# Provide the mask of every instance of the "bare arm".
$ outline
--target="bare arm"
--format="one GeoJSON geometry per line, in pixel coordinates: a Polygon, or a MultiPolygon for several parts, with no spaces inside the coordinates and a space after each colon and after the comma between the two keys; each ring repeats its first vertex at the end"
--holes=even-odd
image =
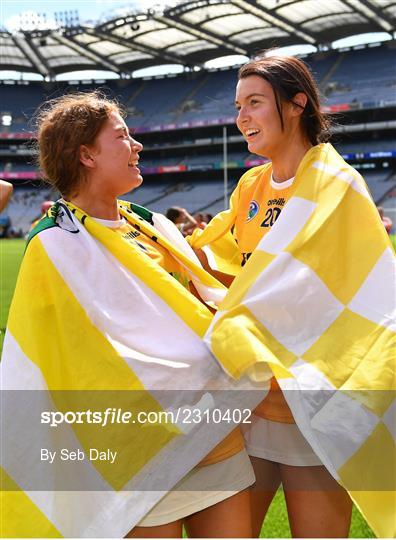
{"type": "Polygon", "coordinates": [[[202,265],[204,269],[224,285],[228,288],[230,287],[232,283],[235,278],[235,276],[221,272],[222,271],[215,270],[210,267],[206,255],[202,249],[194,249],[194,251],[202,265]]]}
{"type": "Polygon", "coordinates": [[[199,226],[198,222],[195,219],[186,209],[180,207],[180,211],[182,216],[184,220],[183,235],[187,235],[191,234],[194,229],[199,226]]]}
{"type": "Polygon", "coordinates": [[[7,205],[11,197],[13,190],[13,185],[10,183],[3,180],[0,180],[0,212],[4,210],[7,205]]]}
{"type": "Polygon", "coordinates": [[[195,218],[185,209],[181,209],[181,211],[186,222],[190,223],[192,225],[197,226],[198,224],[195,218]]]}

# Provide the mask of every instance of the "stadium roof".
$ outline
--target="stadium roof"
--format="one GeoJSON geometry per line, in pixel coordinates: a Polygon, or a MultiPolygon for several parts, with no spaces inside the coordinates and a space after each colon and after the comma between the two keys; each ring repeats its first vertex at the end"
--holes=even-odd
{"type": "Polygon", "coordinates": [[[36,73],[51,79],[58,74],[79,70],[108,70],[118,73],[121,77],[128,76],[135,70],[156,65],[169,64],[179,64],[188,67],[199,66],[209,60],[227,55],[239,54],[251,56],[268,47],[307,44],[320,47],[339,39],[366,32],[387,32],[391,34],[396,30],[396,0],[192,0],[166,8],[152,7],[145,11],[130,9],[115,11],[112,18],[95,26],[81,25],[63,25],[55,29],[12,32],[0,31],[0,70],[12,70],[36,73]]]}

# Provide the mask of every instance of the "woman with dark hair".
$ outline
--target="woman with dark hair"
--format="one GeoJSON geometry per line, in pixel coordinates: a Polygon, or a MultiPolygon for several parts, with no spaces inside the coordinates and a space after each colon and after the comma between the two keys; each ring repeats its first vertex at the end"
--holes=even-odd
{"type": "MultiPolygon", "coordinates": [[[[204,231],[195,231],[189,240],[205,268],[228,286],[232,278],[218,270],[213,271],[202,248],[214,242],[232,229],[240,255],[241,268],[245,265],[258,244],[271,230],[298,186],[298,168],[311,151],[329,138],[329,121],[321,111],[318,90],[310,71],[302,61],[294,57],[264,56],[240,67],[236,91],[237,125],[246,140],[250,152],[268,159],[268,163],[248,170],[241,178],[231,197],[230,209],[216,216],[204,231]]],[[[259,536],[263,520],[279,486],[283,485],[292,534],[296,537],[348,537],[352,505],[349,494],[335,481],[302,435],[275,377],[273,376],[268,394],[255,411],[252,425],[245,431],[245,440],[256,473],[256,484],[252,491],[253,535],[259,536]]]]}

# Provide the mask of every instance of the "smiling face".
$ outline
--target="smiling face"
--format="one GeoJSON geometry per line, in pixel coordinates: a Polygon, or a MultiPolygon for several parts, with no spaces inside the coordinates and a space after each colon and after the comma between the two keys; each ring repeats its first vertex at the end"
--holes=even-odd
{"type": "Polygon", "coordinates": [[[111,112],[95,140],[93,145],[88,146],[84,145],[80,148],[80,161],[86,168],[88,182],[92,185],[97,193],[102,193],[114,197],[122,195],[139,186],[143,180],[138,167],[139,153],[144,147],[130,136],[128,128],[119,113],[111,112]]]}
{"type": "Polygon", "coordinates": [[[288,132],[290,122],[292,105],[289,103],[282,103],[283,131],[282,128],[281,119],[278,111],[274,92],[271,86],[266,80],[259,76],[252,75],[239,80],[236,91],[236,107],[238,111],[237,125],[248,144],[248,148],[250,152],[273,160],[275,156],[282,152],[289,141],[288,132]]]}

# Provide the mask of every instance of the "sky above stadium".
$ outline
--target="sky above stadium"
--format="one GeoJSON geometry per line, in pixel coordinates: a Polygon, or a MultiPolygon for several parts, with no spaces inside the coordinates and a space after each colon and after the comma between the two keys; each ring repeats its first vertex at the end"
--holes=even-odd
{"type": "Polygon", "coordinates": [[[46,21],[47,26],[55,22],[56,14],[67,12],[78,12],[80,24],[89,21],[95,23],[104,17],[109,16],[113,10],[120,9],[124,7],[134,7],[137,9],[148,9],[153,3],[158,4],[165,3],[161,0],[154,2],[147,0],[122,1],[118,0],[65,0],[61,2],[57,0],[0,0],[0,22],[7,30],[30,29],[33,24],[39,23],[38,26],[46,21]],[[36,17],[45,14],[46,17],[36,17]]]}

